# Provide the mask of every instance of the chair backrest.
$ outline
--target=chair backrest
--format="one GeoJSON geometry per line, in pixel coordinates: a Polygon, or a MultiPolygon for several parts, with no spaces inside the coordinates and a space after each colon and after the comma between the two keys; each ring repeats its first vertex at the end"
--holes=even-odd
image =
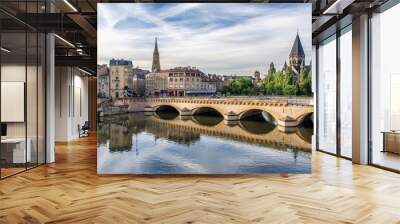
{"type": "Polygon", "coordinates": [[[90,128],[90,124],[89,121],[85,121],[84,126],[83,124],[82,128],[88,128],[86,129],[90,128]]]}

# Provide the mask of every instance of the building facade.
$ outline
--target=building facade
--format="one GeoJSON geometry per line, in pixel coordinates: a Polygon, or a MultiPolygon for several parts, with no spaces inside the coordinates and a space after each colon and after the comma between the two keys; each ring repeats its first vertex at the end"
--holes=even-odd
{"type": "Polygon", "coordinates": [[[152,72],[146,75],[145,78],[145,95],[148,96],[157,96],[155,97],[162,96],[167,96],[168,91],[168,74],[169,74],[168,70],[165,71],[161,70],[157,72],[152,72]]]}
{"type": "Polygon", "coordinates": [[[97,68],[97,96],[100,98],[109,98],[110,96],[110,86],[109,77],[110,79],[109,73],[109,69],[107,65],[105,64],[101,65],[98,65],[97,68]]]}
{"type": "Polygon", "coordinates": [[[109,75],[110,73],[110,94],[111,98],[122,98],[127,96],[127,92],[133,88],[133,72],[132,61],[120,59],[119,60],[111,59],[110,62],[109,75]]]}
{"type": "Polygon", "coordinates": [[[214,74],[208,74],[208,78],[209,82],[214,83],[217,91],[222,89],[224,87],[224,83],[223,76],[214,74]]]}
{"type": "Polygon", "coordinates": [[[146,75],[150,73],[148,70],[138,69],[140,68],[134,68],[133,71],[133,81],[132,79],[133,85],[133,91],[136,96],[144,96],[145,94],[145,87],[146,89],[145,83],[145,79],[146,75]]]}
{"type": "Polygon", "coordinates": [[[168,70],[168,96],[188,96],[207,95],[216,93],[216,83],[212,81],[212,79],[197,68],[188,66],[189,67],[178,67],[168,70]]]}

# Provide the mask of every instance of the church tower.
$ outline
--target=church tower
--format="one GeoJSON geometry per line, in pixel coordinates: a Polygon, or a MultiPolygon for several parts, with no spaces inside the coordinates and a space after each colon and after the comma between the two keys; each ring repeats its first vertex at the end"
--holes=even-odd
{"type": "Polygon", "coordinates": [[[290,53],[289,56],[289,64],[293,72],[293,77],[296,82],[299,78],[301,68],[304,66],[305,55],[298,33],[297,34],[295,40],[290,53]]]}
{"type": "Polygon", "coordinates": [[[152,68],[152,72],[156,72],[160,71],[161,68],[160,67],[159,52],[158,51],[157,38],[155,38],[155,46],[153,54],[152,68]]]}

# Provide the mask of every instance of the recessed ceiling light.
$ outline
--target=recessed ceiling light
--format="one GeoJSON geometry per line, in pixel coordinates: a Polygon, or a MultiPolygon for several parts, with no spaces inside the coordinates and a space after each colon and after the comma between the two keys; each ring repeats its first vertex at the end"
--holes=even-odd
{"type": "Polygon", "coordinates": [[[64,1],[73,11],[78,12],[78,11],[68,0],[64,0],[64,1]]]}
{"type": "Polygon", "coordinates": [[[12,51],[4,47],[1,47],[1,51],[3,51],[7,53],[10,53],[12,51]]]}
{"type": "Polygon", "coordinates": [[[79,70],[84,73],[88,75],[93,75],[87,71],[84,70],[78,67],[78,71],[79,70]]]}
{"type": "Polygon", "coordinates": [[[324,11],[322,14],[326,15],[329,14],[342,14],[344,9],[346,8],[354,2],[356,0],[337,0],[325,10],[324,11]]]}
{"type": "Polygon", "coordinates": [[[60,36],[56,34],[53,35],[68,45],[74,48],[75,48],[75,45],[74,45],[70,42],[60,36]]]}

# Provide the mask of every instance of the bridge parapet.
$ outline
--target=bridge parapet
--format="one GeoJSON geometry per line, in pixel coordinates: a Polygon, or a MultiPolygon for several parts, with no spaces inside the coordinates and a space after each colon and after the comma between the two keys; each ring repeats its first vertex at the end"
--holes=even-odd
{"type": "Polygon", "coordinates": [[[183,103],[206,104],[213,104],[236,105],[242,105],[265,106],[280,106],[278,107],[290,105],[289,104],[288,100],[276,99],[266,99],[248,98],[244,99],[228,98],[186,98],[173,98],[162,97],[158,98],[147,98],[147,102],[162,103],[183,103]]]}
{"type": "Polygon", "coordinates": [[[216,102],[220,103],[222,101],[227,103],[225,104],[240,104],[247,103],[247,104],[260,102],[261,103],[270,103],[283,104],[285,105],[290,104],[294,105],[313,106],[314,102],[313,97],[267,97],[262,97],[183,97],[185,98],[179,97],[150,97],[145,99],[152,101],[158,101],[182,102],[182,100],[187,101],[194,101],[198,102],[200,101],[204,101],[212,103],[212,102],[216,102]]]}

